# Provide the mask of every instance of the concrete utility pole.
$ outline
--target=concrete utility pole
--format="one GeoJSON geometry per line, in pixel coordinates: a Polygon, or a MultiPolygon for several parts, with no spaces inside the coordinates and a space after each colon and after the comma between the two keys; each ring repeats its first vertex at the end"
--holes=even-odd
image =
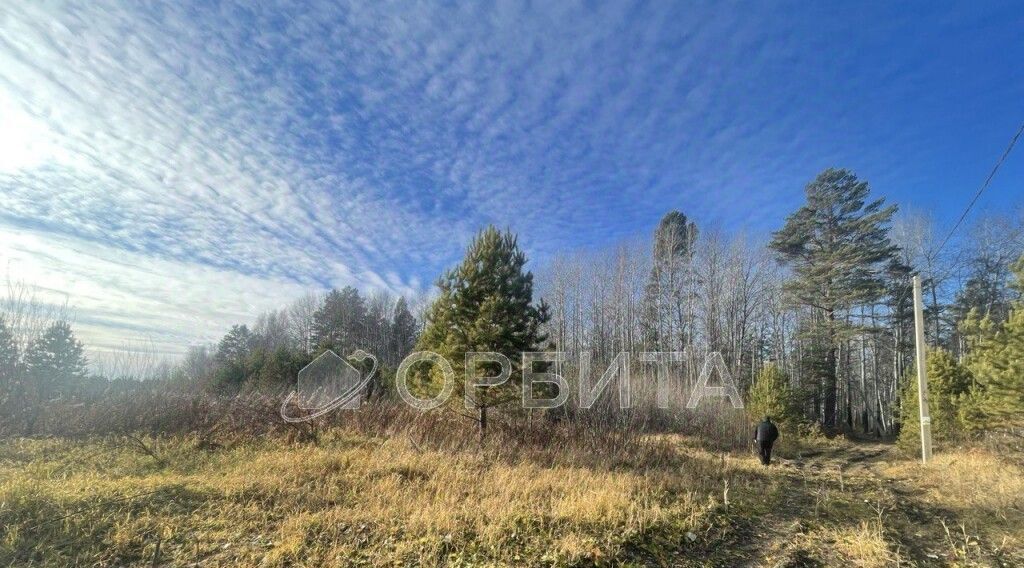
{"type": "Polygon", "coordinates": [[[926,352],[921,277],[916,275],[913,278],[913,289],[915,324],[916,359],[917,371],[922,450],[922,463],[926,463],[932,458],[932,446],[930,417],[928,405],[928,392],[926,358],[926,352]]]}

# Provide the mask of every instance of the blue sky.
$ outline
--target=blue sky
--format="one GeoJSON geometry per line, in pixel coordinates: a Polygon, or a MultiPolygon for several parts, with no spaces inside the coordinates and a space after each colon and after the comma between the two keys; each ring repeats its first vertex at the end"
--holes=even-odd
{"type": "MultiPolygon", "coordinates": [[[[307,289],[351,285],[408,294],[426,291],[442,269],[456,261],[473,232],[489,223],[512,227],[535,260],[648,233],[666,211],[679,208],[700,224],[764,236],[801,202],[803,185],[825,166],[850,167],[890,201],[933,212],[940,224],[953,221],[1024,118],[1024,10],[1019,3],[669,3],[394,3],[236,2],[168,2],[156,7],[93,0],[89,2],[11,2],[0,5],[0,258],[6,278],[38,284],[53,300],[68,299],[87,342],[108,347],[141,334],[169,353],[218,336],[229,325],[286,303],[307,289]]],[[[1020,202],[1024,157],[1016,152],[1005,165],[979,206],[997,210],[1020,202]]]]}

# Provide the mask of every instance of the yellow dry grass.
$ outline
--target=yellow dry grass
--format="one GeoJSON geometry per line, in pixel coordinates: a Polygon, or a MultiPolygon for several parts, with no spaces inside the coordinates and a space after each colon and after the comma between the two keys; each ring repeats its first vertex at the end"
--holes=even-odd
{"type": "Polygon", "coordinates": [[[511,450],[499,442],[481,449],[432,449],[404,435],[382,438],[338,428],[323,431],[317,443],[289,443],[285,437],[270,436],[211,451],[200,449],[194,436],[143,440],[149,451],[126,441],[0,440],[0,566],[198,566],[451,565],[455,566],[618,565],[730,565],[738,563],[811,562],[869,567],[933,559],[965,565],[1012,564],[1022,557],[1024,475],[1019,466],[983,450],[942,453],[928,466],[900,460],[876,447],[828,446],[810,458],[792,458],[765,469],[748,453],[709,452],[696,440],[673,435],[637,437],[604,456],[564,443],[511,450]]]}
{"type": "Polygon", "coordinates": [[[876,521],[860,521],[856,525],[845,527],[832,527],[819,530],[806,535],[806,548],[824,551],[822,556],[832,559],[834,563],[862,568],[876,568],[895,565],[897,558],[885,537],[883,529],[876,521]]]}
{"type": "Polygon", "coordinates": [[[914,461],[891,462],[885,469],[886,474],[898,478],[905,487],[912,488],[919,493],[918,498],[936,511],[920,522],[931,530],[943,535],[943,550],[945,555],[967,565],[985,564],[981,559],[993,556],[1011,558],[1011,564],[1024,559],[1024,493],[1024,470],[1008,456],[1001,456],[983,448],[970,448],[937,453],[926,466],[914,461]]]}
{"type": "Polygon", "coordinates": [[[153,559],[175,565],[198,561],[210,566],[316,566],[330,564],[392,565],[396,563],[427,565],[471,563],[524,564],[548,563],[565,564],[620,555],[625,544],[655,527],[681,522],[697,522],[707,505],[692,492],[704,482],[689,475],[656,470],[638,471],[536,465],[527,461],[510,464],[488,458],[486,453],[445,453],[419,450],[403,439],[376,440],[335,432],[316,445],[289,445],[270,440],[212,453],[193,449],[188,440],[150,441],[163,464],[130,448],[93,443],[21,440],[0,443],[0,565],[31,563],[38,565],[149,565],[153,559]]]}
{"type": "Polygon", "coordinates": [[[887,468],[888,473],[901,477],[907,477],[927,492],[928,502],[954,510],[973,510],[1000,515],[1024,506],[1024,469],[986,450],[979,448],[937,453],[926,466],[913,461],[895,462],[887,468]]]}

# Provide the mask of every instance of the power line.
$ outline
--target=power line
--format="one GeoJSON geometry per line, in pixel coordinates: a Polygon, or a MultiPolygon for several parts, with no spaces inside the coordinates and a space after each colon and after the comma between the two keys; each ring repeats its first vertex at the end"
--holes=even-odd
{"type": "Polygon", "coordinates": [[[964,220],[978,199],[990,183],[996,173],[1006,158],[1010,153],[1017,141],[1024,132],[1024,122],[1011,140],[1008,146],[993,168],[985,181],[976,193],[956,223],[949,232],[935,253],[937,256],[956,230],[964,220]]]}

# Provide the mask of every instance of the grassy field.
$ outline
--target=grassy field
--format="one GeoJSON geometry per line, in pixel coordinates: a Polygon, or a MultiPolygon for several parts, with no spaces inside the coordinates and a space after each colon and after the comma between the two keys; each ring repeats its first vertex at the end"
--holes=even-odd
{"type": "Polygon", "coordinates": [[[295,443],[277,435],[209,450],[190,436],[161,439],[110,438],[81,441],[11,439],[0,442],[0,566],[312,566],[335,565],[693,565],[697,566],[942,565],[1014,566],[1024,564],[1024,473],[1018,465],[981,450],[941,453],[928,468],[899,457],[890,446],[831,442],[795,451],[769,468],[762,468],[750,454],[711,452],[680,436],[649,437],[630,453],[608,460],[553,449],[509,458],[497,447],[459,452],[433,450],[403,436],[380,438],[331,429],[315,443],[295,443]]]}

